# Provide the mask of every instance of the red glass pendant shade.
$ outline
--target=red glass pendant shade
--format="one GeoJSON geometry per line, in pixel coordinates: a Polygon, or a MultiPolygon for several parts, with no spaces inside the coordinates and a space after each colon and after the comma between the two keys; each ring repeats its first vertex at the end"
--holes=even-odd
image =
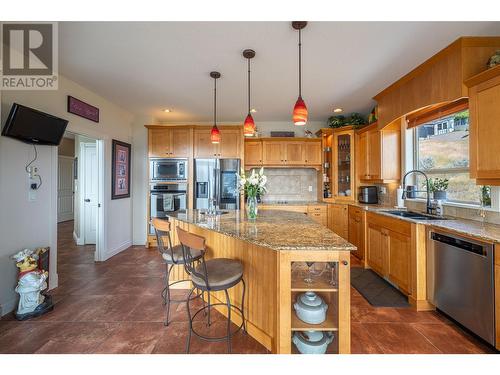
{"type": "Polygon", "coordinates": [[[253,136],[255,131],[255,123],[250,113],[246,116],[244,123],[244,136],[249,137],[253,136]]]}
{"type": "Polygon", "coordinates": [[[212,144],[216,144],[220,143],[221,138],[220,131],[216,125],[215,124],[211,130],[210,136],[212,144]]]}
{"type": "Polygon", "coordinates": [[[299,126],[301,126],[306,125],[308,117],[308,111],[305,103],[300,95],[295,104],[293,112],[293,119],[294,125],[299,126]]]}

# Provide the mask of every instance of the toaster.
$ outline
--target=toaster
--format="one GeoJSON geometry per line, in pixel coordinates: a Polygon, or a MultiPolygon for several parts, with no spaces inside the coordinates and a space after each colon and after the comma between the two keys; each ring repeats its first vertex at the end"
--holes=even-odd
{"type": "Polygon", "coordinates": [[[359,187],[358,197],[358,201],[361,203],[368,204],[377,204],[378,202],[378,188],[375,186],[363,186],[359,187]]]}

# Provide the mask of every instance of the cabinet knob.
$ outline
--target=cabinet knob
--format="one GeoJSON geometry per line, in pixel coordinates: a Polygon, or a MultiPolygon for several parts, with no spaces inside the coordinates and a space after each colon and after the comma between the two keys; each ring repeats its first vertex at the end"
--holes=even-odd
{"type": "Polygon", "coordinates": [[[348,262],[344,260],[343,262],[342,260],[342,264],[345,266],[349,265],[348,264],[348,262]]]}

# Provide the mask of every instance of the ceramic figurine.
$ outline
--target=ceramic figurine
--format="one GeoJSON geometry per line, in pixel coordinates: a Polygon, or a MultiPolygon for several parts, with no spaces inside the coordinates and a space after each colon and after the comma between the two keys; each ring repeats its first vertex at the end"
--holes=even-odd
{"type": "Polygon", "coordinates": [[[25,249],[11,256],[16,262],[16,266],[19,268],[18,283],[15,290],[20,296],[17,312],[15,314],[17,320],[24,320],[41,315],[53,309],[52,301],[50,296],[40,293],[47,288],[47,282],[48,272],[38,268],[38,262],[39,254],[33,250],[25,249]]]}

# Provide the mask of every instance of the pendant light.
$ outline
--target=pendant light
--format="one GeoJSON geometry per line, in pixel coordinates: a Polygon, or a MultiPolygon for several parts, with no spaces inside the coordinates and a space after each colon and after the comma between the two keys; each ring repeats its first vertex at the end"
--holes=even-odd
{"type": "Polygon", "coordinates": [[[299,126],[303,126],[307,124],[308,113],[306,105],[302,98],[301,93],[301,30],[307,25],[307,21],[293,21],[291,26],[295,29],[299,31],[299,41],[298,45],[299,49],[299,95],[294,107],[293,114],[293,119],[294,125],[299,126]]]}
{"type": "Polygon", "coordinates": [[[251,114],[251,107],[250,100],[251,96],[250,77],[251,73],[250,66],[250,61],[255,55],[255,51],[251,49],[247,49],[243,51],[243,57],[247,59],[248,63],[248,113],[245,119],[244,124],[244,136],[249,137],[253,136],[255,132],[255,123],[253,118],[251,114]]]}
{"type": "Polygon", "coordinates": [[[220,131],[217,126],[217,116],[216,118],[217,112],[216,113],[217,107],[216,108],[217,103],[217,79],[221,77],[221,73],[215,71],[210,73],[210,75],[214,80],[214,124],[211,130],[211,132],[210,136],[212,144],[216,144],[220,143],[221,138],[220,131]]]}

